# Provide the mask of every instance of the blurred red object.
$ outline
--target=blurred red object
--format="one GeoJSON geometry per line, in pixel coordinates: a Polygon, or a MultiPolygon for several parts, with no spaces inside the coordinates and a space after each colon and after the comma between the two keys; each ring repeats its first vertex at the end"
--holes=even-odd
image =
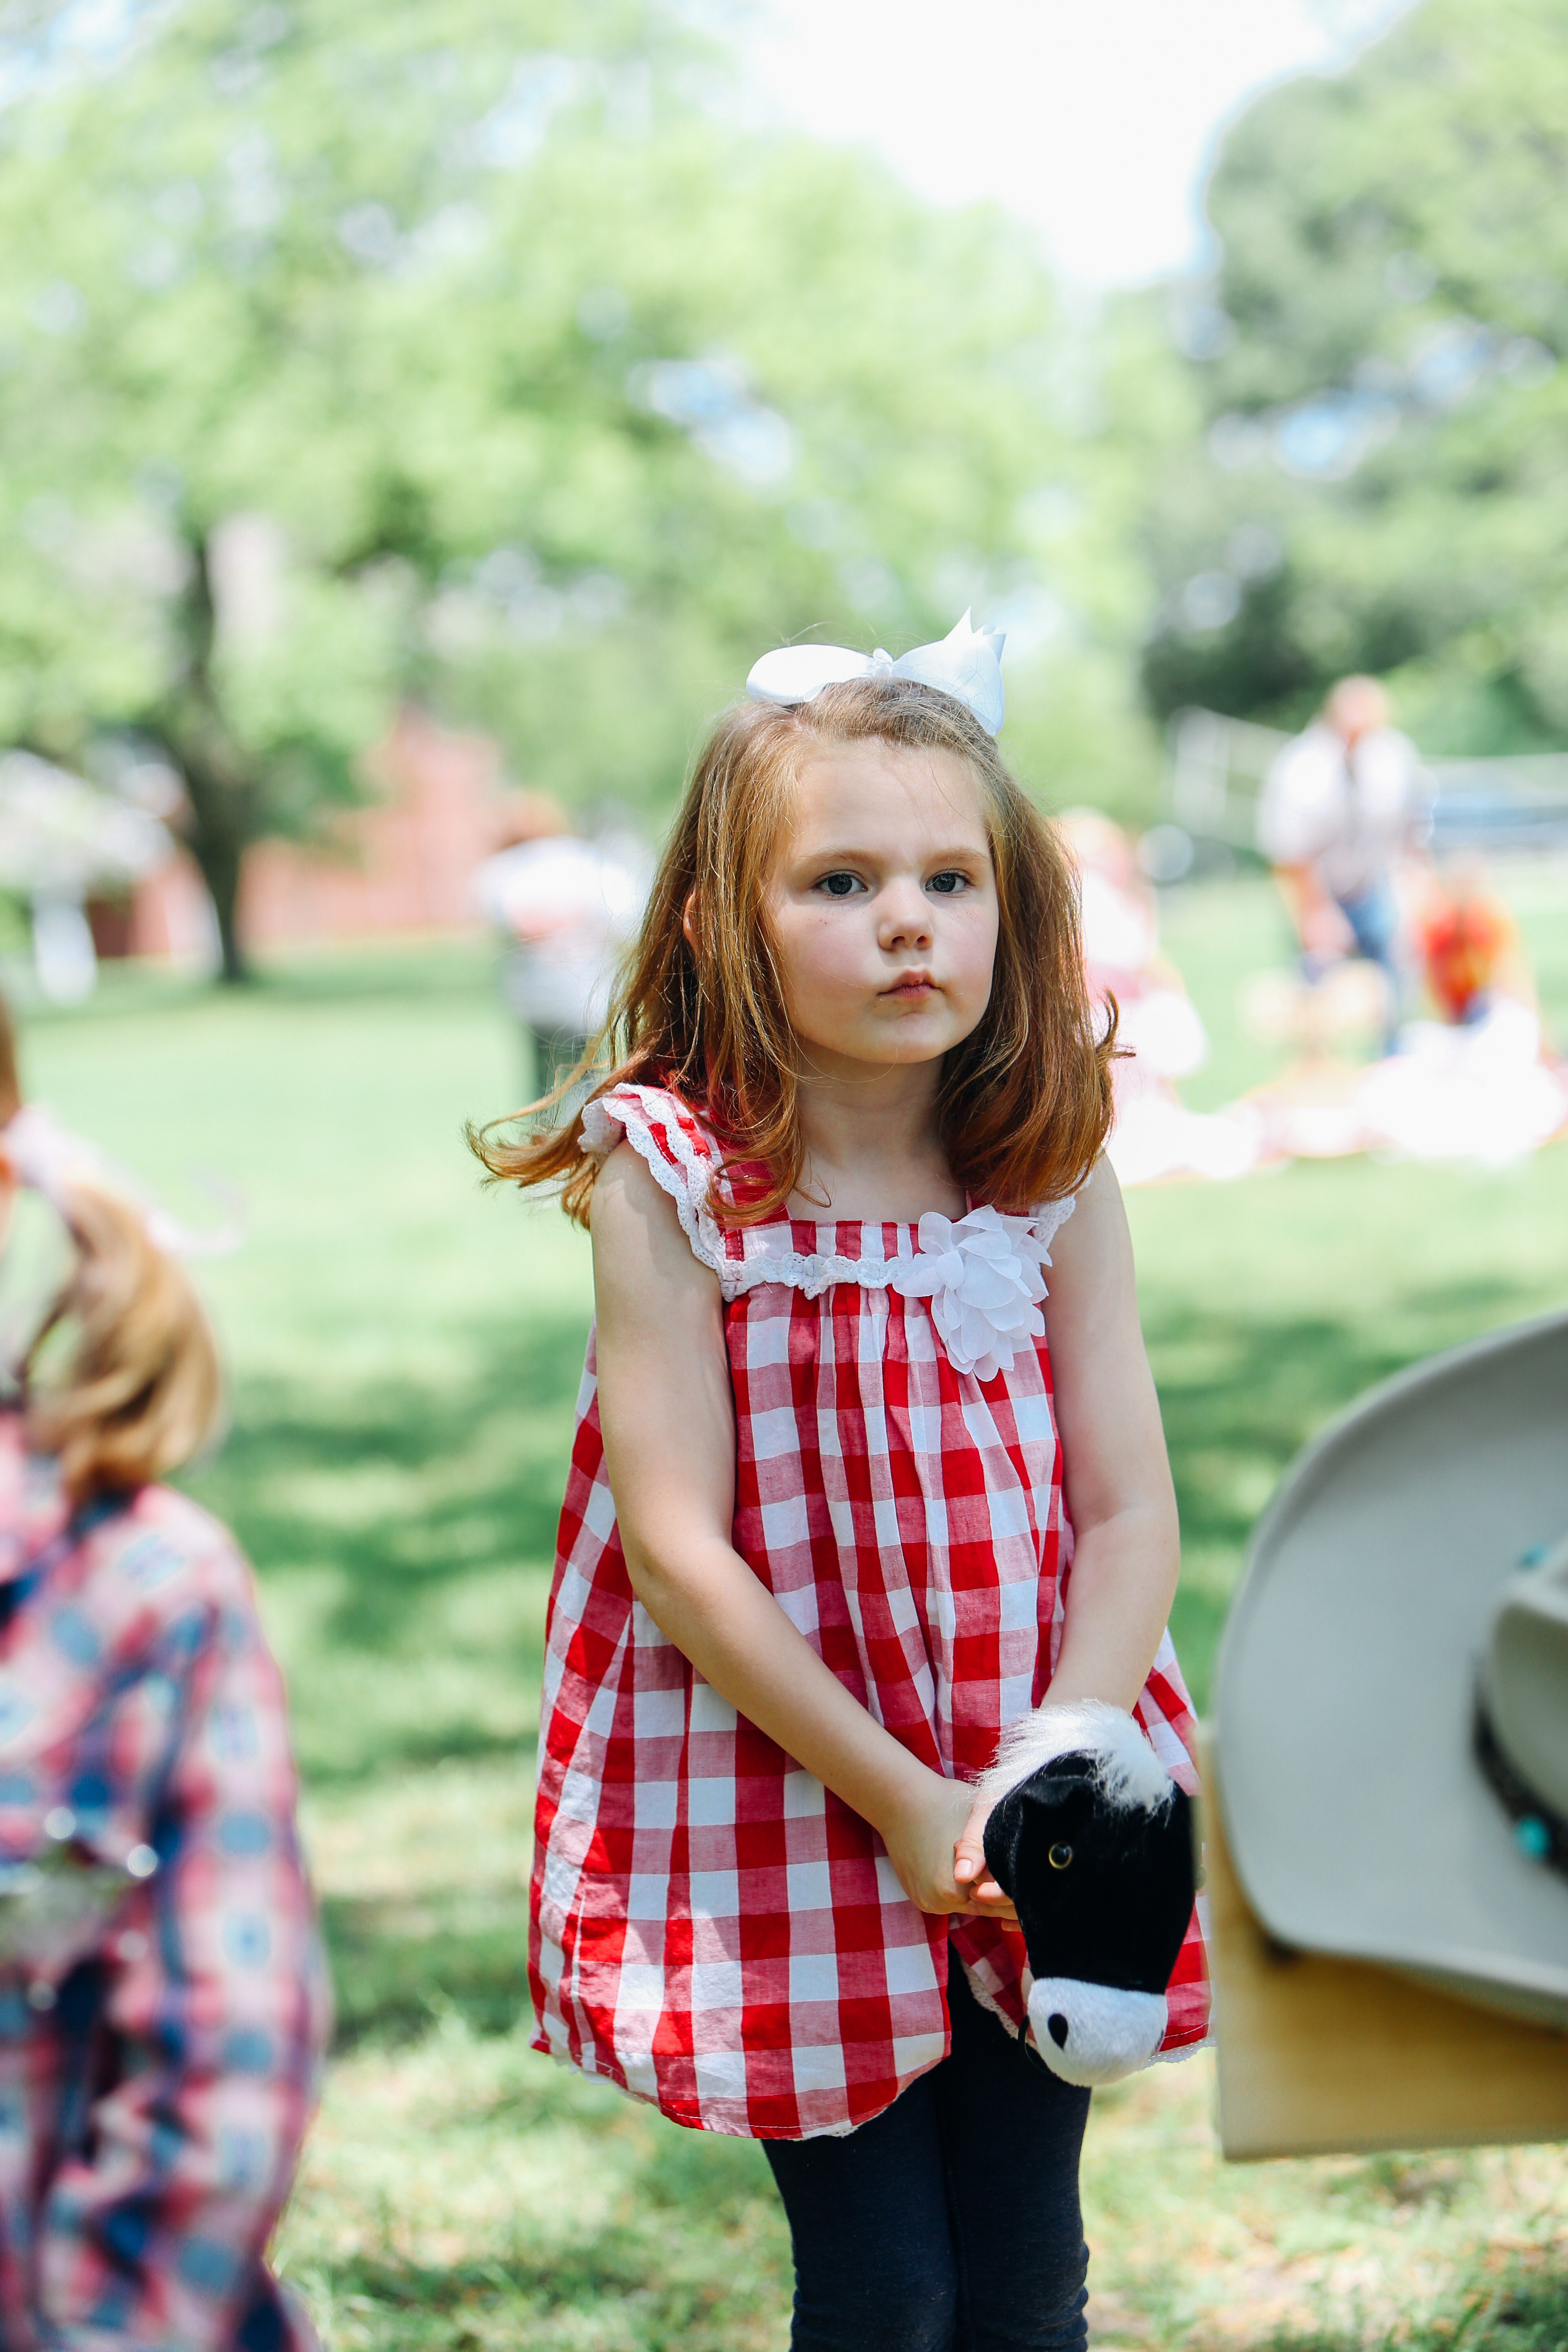
{"type": "Polygon", "coordinates": [[[1417,933],[1428,989],[1445,1020],[1457,1025],[1470,1018],[1499,983],[1507,986],[1521,952],[1518,928],[1509,908],[1490,892],[1460,885],[1454,889],[1436,888],[1418,919],[1417,933]]]}

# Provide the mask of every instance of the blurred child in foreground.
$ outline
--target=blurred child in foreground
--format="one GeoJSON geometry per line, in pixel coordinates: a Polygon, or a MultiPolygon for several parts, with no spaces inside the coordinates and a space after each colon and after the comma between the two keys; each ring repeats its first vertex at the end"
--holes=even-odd
{"type": "Polygon", "coordinates": [[[261,1636],[247,1569],[226,1532],[184,1496],[155,1482],[198,1450],[216,1419],[220,1384],[212,1337],[188,1277],[155,1244],[143,1212],[102,1181],[89,1149],[20,1101],[12,1031],[0,1007],[0,1234],[8,1235],[17,1187],[37,1191],[61,1218],[73,1259],[65,1285],[20,1366],[20,1392],[0,1407],[0,2344],[15,2352],[95,2352],[111,2346],[184,2352],[308,2352],[315,2335],[264,2265],[263,2250],[285,2199],[309,2114],[328,2020],[328,1993],[294,1820],[296,1788],[279,1675],[261,1636]]]}

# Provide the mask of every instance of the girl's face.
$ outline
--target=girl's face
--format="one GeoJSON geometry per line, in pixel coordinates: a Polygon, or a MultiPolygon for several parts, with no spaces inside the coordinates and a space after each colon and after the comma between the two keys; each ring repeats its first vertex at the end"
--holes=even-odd
{"type": "Polygon", "coordinates": [[[996,887],[979,791],[966,762],[944,750],[916,750],[867,739],[816,748],[800,773],[795,824],[775,868],[766,901],[790,1021],[813,1068],[825,1075],[866,1066],[935,1061],[976,1028],[988,1003],[998,932],[996,887]]]}

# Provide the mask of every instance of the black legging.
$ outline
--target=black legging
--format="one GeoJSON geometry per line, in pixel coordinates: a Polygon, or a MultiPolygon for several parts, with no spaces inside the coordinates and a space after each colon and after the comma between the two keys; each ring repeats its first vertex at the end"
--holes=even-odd
{"type": "Polygon", "coordinates": [[[791,2352],[1084,2352],[1087,2260],[1079,2199],[1077,2167],[1091,2095],[1064,2084],[973,2000],[955,1957],[950,1965],[951,2053],[875,2119],[847,2137],[763,2144],[790,2222],[796,2275],[791,2352]]]}

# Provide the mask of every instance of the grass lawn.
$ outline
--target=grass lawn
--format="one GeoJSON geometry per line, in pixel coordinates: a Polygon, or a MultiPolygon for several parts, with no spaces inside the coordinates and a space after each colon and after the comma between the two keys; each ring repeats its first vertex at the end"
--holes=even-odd
{"type": "MultiPolygon", "coordinates": [[[[679,2130],[530,2053],[520,2024],[530,1768],[550,1553],[590,1299],[585,1246],[558,1215],[479,1192],[458,1127],[519,1099],[523,1076],[484,950],[461,945],[299,961],[232,999],[137,972],[113,973],[89,1008],[35,1018],[26,1038],[30,1088],[104,1142],[195,1220],[204,1213],[192,1174],[205,1168],[242,1188],[249,1206],[246,1246],[203,1269],[234,1378],[234,1427],[223,1454],[191,1483],[237,1529],[259,1571],[267,1618],[289,1678],[312,1852],[334,1956],[342,2026],[334,2067],[279,2251],[336,2347],[521,2347],[535,2352],[781,2352],[787,2337],[787,2243],[758,2149],[679,2130]]],[[[1568,1150],[1499,1174],[1352,1162],[1301,1166],[1228,1188],[1173,1187],[1131,1197],[1145,1318],[1181,1494],[1186,1549],[1174,1630],[1200,1701],[1251,1524],[1299,1444],[1365,1384],[1435,1347],[1568,1298],[1568,1150]]],[[[1085,2167],[1096,2338],[1102,2347],[1438,2347],[1540,2352],[1568,2346],[1568,2161],[1555,2149],[1225,2168],[1212,2141],[1206,2062],[1159,2070],[1097,2100],[1085,2167]]],[[[1249,882],[1192,892],[1170,910],[1166,936],[1214,1032],[1216,1056],[1193,1099],[1215,1103],[1267,1071],[1233,1013],[1237,978],[1281,949],[1268,888],[1249,882]]],[[[1516,891],[1560,1035],[1568,1035],[1568,877],[1542,870],[1516,891]]]]}

